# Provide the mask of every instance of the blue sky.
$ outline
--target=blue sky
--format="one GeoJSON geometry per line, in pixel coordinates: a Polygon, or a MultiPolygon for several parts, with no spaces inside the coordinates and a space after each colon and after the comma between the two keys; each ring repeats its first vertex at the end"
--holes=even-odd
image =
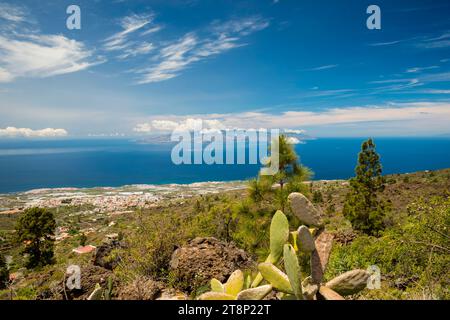
{"type": "Polygon", "coordinates": [[[204,119],[209,127],[242,128],[278,128],[301,129],[313,136],[438,136],[450,134],[450,3],[446,1],[369,1],[355,0],[337,1],[327,0],[307,1],[291,0],[219,1],[182,0],[137,1],[61,1],[0,1],[0,138],[61,136],[78,137],[105,135],[136,136],[169,131],[178,125],[188,125],[199,119],[204,119]],[[66,25],[66,7],[76,3],[81,9],[81,30],[67,30],[66,25]],[[366,28],[367,6],[377,4],[381,10],[381,30],[370,30],[366,28]]]}

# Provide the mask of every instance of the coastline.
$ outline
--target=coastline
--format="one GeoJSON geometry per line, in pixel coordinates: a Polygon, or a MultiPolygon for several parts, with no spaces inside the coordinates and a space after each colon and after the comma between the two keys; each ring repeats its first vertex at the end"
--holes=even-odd
{"type": "Polygon", "coordinates": [[[71,187],[51,188],[42,188],[19,192],[0,194],[0,214],[17,214],[30,207],[36,207],[57,208],[63,206],[92,206],[96,212],[120,212],[130,208],[139,209],[143,209],[153,207],[158,205],[163,201],[170,201],[176,199],[190,198],[198,195],[217,194],[223,192],[241,190],[245,190],[245,181],[240,180],[238,181],[212,181],[198,182],[187,184],[144,184],[126,185],[118,187],[106,187],[84,188],[71,187]]]}

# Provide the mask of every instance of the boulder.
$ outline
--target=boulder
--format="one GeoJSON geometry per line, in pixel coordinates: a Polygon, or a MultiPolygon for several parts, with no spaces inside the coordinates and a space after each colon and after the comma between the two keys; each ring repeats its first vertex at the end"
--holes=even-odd
{"type": "Polygon", "coordinates": [[[321,213],[303,194],[295,192],[296,193],[291,193],[288,197],[289,204],[291,209],[293,213],[300,221],[309,226],[321,226],[321,213]]]}
{"type": "Polygon", "coordinates": [[[118,249],[124,247],[122,243],[117,240],[107,239],[102,245],[97,248],[95,255],[93,259],[93,265],[102,267],[109,270],[113,270],[117,265],[120,261],[119,256],[112,256],[111,254],[114,249],[118,249]]]}
{"type": "Polygon", "coordinates": [[[213,277],[224,283],[236,269],[248,269],[256,266],[252,257],[243,250],[238,248],[232,243],[226,243],[215,238],[209,237],[207,238],[195,238],[182,247],[173,252],[170,263],[170,271],[175,277],[179,284],[179,287],[184,290],[191,290],[199,286],[207,284],[213,277]]]}
{"type": "MultiPolygon", "coordinates": [[[[86,300],[91,294],[94,290],[97,283],[103,288],[105,288],[107,284],[108,278],[111,277],[114,279],[112,272],[108,270],[97,266],[88,265],[84,266],[81,266],[81,289],[77,289],[69,290],[66,286],[65,282],[60,283],[58,287],[62,290],[58,290],[60,295],[62,295],[62,299],[75,300],[86,300]]],[[[113,289],[115,286],[113,283],[113,289]]]]}
{"type": "Polygon", "coordinates": [[[362,290],[366,287],[368,279],[370,275],[366,270],[360,269],[349,271],[327,282],[325,286],[344,296],[354,294],[362,290]]]}
{"type": "Polygon", "coordinates": [[[315,241],[315,247],[316,249],[312,252],[311,257],[311,272],[312,278],[315,283],[321,283],[328,261],[331,251],[334,237],[332,233],[322,232],[315,241]]]}

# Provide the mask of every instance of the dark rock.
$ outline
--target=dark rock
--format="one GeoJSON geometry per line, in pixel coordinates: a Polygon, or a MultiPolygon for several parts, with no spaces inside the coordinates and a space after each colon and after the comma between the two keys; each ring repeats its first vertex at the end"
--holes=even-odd
{"type": "Polygon", "coordinates": [[[122,243],[116,240],[111,240],[105,242],[100,246],[96,250],[95,255],[93,259],[93,265],[96,266],[102,267],[109,270],[113,270],[117,266],[121,259],[117,256],[112,257],[111,252],[115,249],[123,248],[124,246],[122,243]]]}
{"type": "Polygon", "coordinates": [[[170,263],[170,271],[175,276],[178,281],[179,287],[184,290],[191,290],[208,283],[213,277],[223,282],[237,269],[248,269],[256,266],[252,257],[243,250],[238,248],[232,243],[226,243],[210,237],[211,238],[196,238],[192,240],[186,245],[174,251],[170,263]]]}
{"type": "MultiPolygon", "coordinates": [[[[58,285],[58,292],[61,297],[57,299],[78,300],[86,300],[95,288],[97,282],[102,288],[106,288],[108,279],[110,277],[114,277],[111,271],[101,267],[97,266],[88,265],[81,267],[81,289],[76,289],[70,290],[66,287],[66,283],[60,282],[58,285]]],[[[114,292],[115,285],[113,281],[113,290],[114,292]]]]}

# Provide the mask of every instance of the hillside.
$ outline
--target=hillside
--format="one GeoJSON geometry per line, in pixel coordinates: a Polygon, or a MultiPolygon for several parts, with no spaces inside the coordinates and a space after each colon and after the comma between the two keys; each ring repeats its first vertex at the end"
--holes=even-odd
{"type": "MultiPolygon", "coordinates": [[[[114,299],[140,298],[135,295],[136,286],[142,286],[147,290],[159,292],[158,296],[188,296],[192,298],[207,290],[208,284],[201,280],[196,283],[182,281],[179,272],[170,265],[174,250],[183,246],[196,237],[215,237],[227,253],[244,250],[249,269],[253,262],[264,260],[269,250],[268,233],[271,218],[276,209],[271,201],[256,204],[248,201],[244,182],[195,184],[189,187],[170,186],[143,192],[131,186],[120,189],[44,190],[27,193],[0,196],[0,238],[0,250],[7,257],[12,281],[9,289],[0,291],[0,299],[85,299],[97,282],[104,285],[112,278],[114,299]],[[19,244],[13,241],[15,223],[23,208],[34,205],[47,207],[55,214],[57,225],[55,249],[55,263],[35,270],[24,270],[19,244]],[[66,268],[72,264],[81,265],[83,290],[69,294],[63,287],[66,268]],[[97,248],[96,266],[92,265],[95,251],[80,254],[72,251],[81,245],[91,245],[97,248]],[[98,252],[103,250],[106,255],[98,257],[98,252]]],[[[421,299],[426,298],[449,299],[448,280],[449,251],[448,234],[438,235],[445,245],[440,248],[435,244],[422,244],[415,236],[421,232],[422,214],[428,214],[433,223],[441,222],[448,231],[450,210],[449,201],[450,169],[444,170],[387,176],[387,185],[382,197],[390,203],[391,210],[385,219],[386,231],[381,238],[368,237],[355,232],[348,221],[341,214],[343,202],[348,189],[348,181],[314,181],[309,184],[309,197],[324,213],[325,230],[334,235],[334,245],[326,275],[326,280],[353,268],[366,268],[374,263],[380,267],[382,275],[382,290],[366,290],[350,299],[421,299]]],[[[292,228],[298,228],[296,218],[286,210],[292,228]]]]}

